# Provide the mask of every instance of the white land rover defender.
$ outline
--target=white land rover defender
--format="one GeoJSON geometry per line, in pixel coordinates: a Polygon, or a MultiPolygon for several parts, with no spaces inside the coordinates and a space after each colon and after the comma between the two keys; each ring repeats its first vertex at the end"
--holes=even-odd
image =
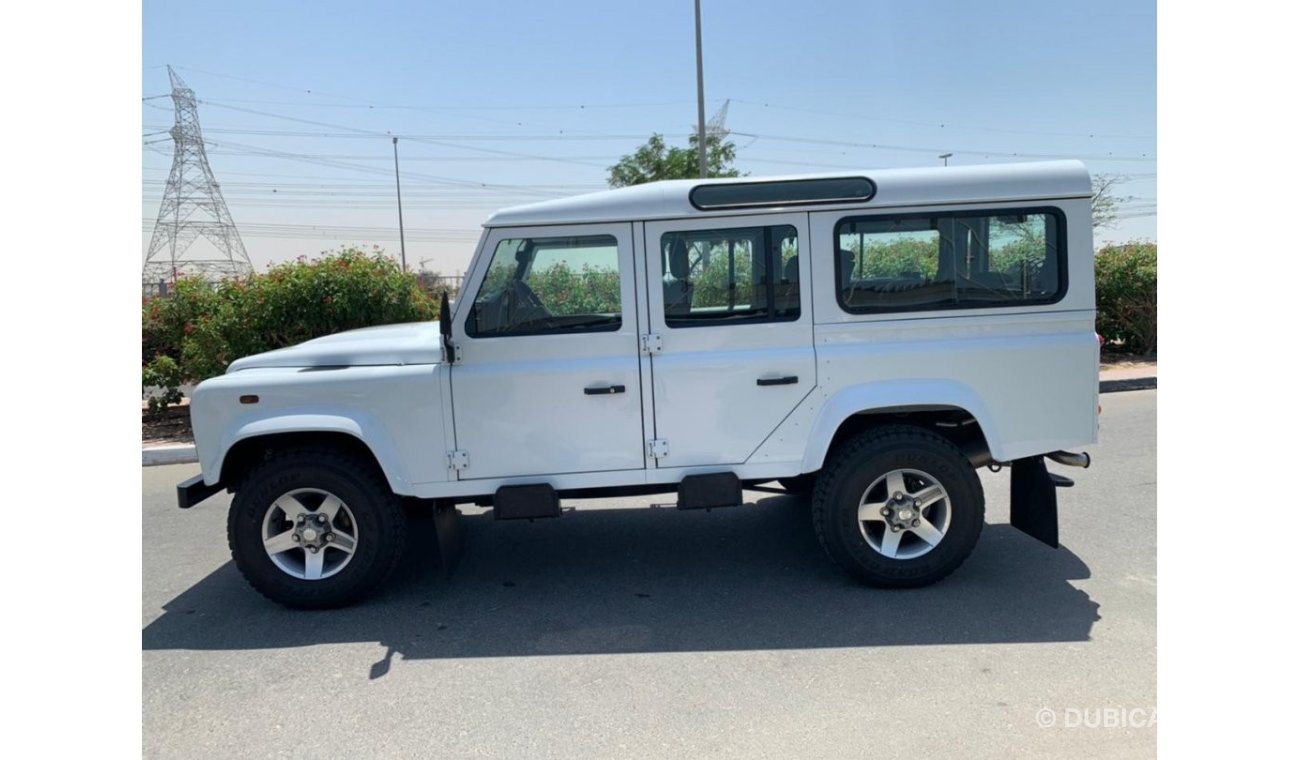
{"type": "Polygon", "coordinates": [[[1089,174],[1077,161],[772,178],[660,182],[507,209],[490,217],[454,309],[444,307],[440,322],[359,329],[239,360],[193,392],[191,414],[202,474],[178,486],[179,506],[189,507],[223,489],[233,492],[227,532],[236,565],[254,588],[275,601],[295,607],[333,607],[360,599],[384,580],[404,550],[406,503],[430,507],[444,566],[457,557],[456,504],[491,505],[497,519],[559,517],[561,499],[674,492],[680,509],[738,506],[744,487],[771,481],[810,499],[817,537],[834,563],[868,585],[898,587],[931,584],[952,572],[970,554],[984,523],[984,499],[977,468],[1011,467],[1011,524],[1050,545],[1057,546],[1056,488],[1071,482],[1045,468],[1044,457],[1066,466],[1088,466],[1088,455],[1064,451],[1097,440],[1098,373],[1089,174]]]}

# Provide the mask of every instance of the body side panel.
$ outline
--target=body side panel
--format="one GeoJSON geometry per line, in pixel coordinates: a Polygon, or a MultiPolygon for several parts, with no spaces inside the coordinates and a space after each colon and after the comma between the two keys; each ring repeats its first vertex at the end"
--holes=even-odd
{"type": "Polygon", "coordinates": [[[261,369],[236,372],[205,381],[194,391],[191,408],[197,451],[205,482],[212,485],[219,479],[223,462],[231,447],[239,441],[262,435],[297,432],[341,432],[360,438],[376,456],[394,492],[411,496],[413,483],[444,480],[447,476],[441,383],[445,382],[444,365],[373,366],[330,369],[261,369]],[[256,404],[241,404],[238,397],[251,394],[259,396],[256,404]]]}

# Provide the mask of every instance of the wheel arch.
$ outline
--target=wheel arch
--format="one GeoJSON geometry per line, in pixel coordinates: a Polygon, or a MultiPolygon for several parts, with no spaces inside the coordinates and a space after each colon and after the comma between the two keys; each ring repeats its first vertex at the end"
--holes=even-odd
{"type": "Polygon", "coordinates": [[[207,484],[220,483],[231,489],[237,488],[242,475],[271,451],[294,447],[327,446],[351,452],[375,465],[395,494],[410,495],[409,481],[398,467],[395,447],[391,439],[377,422],[362,416],[312,414],[271,417],[247,422],[224,437],[220,449],[208,460],[200,461],[207,484]]]}
{"type": "Polygon", "coordinates": [[[913,424],[933,430],[947,438],[964,450],[985,450],[995,459],[1000,459],[1003,451],[1002,441],[986,405],[972,389],[962,383],[946,380],[902,380],[851,386],[838,391],[824,405],[811,430],[802,466],[802,472],[813,472],[820,469],[836,445],[844,440],[874,427],[889,424],[913,424]]]}

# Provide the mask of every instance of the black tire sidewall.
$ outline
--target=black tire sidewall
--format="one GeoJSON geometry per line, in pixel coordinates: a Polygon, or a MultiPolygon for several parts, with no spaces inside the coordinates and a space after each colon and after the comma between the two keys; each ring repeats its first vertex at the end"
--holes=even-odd
{"type": "Polygon", "coordinates": [[[822,507],[823,541],[833,558],[853,575],[870,584],[888,586],[917,586],[935,582],[952,572],[970,554],[982,530],[984,515],[983,491],[977,475],[956,449],[946,441],[919,430],[891,438],[886,435],[868,438],[837,463],[829,484],[829,491],[822,507]],[[934,478],[948,492],[951,520],[943,540],[929,552],[911,559],[892,559],[884,556],[869,545],[860,531],[857,512],[859,503],[868,486],[885,474],[896,469],[918,470],[934,478]]]}
{"type": "Polygon", "coordinates": [[[274,601],[293,607],[329,607],[352,603],[380,583],[391,569],[395,552],[400,552],[400,508],[392,494],[369,477],[309,456],[287,456],[267,462],[250,476],[234,497],[229,515],[228,533],[233,557],[242,574],[261,593],[274,601]],[[305,580],[292,577],[276,566],[263,547],[263,521],[276,500],[287,493],[302,488],[320,489],[336,495],[352,513],[357,530],[357,549],[348,564],[335,575],[319,580],[305,580]]]}

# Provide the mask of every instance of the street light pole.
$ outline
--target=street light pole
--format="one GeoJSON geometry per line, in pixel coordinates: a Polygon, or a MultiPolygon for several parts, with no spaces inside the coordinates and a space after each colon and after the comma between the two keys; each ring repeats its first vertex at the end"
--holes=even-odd
{"type": "Polygon", "coordinates": [[[394,161],[396,184],[399,221],[399,232],[402,270],[404,273],[407,269],[404,237],[404,228],[400,188],[400,173],[398,161],[398,137],[394,136],[392,140],[394,152],[394,161]]]}
{"type": "Polygon", "coordinates": [[[698,125],[698,148],[699,172],[701,178],[707,178],[706,144],[704,98],[704,86],[702,56],[701,10],[700,6],[701,0],[695,0],[695,33],[697,68],[698,125]]]}
{"type": "Polygon", "coordinates": [[[947,153],[941,154],[938,157],[943,160],[943,164],[945,167],[948,166],[948,159],[953,156],[953,153],[947,153]]]}

